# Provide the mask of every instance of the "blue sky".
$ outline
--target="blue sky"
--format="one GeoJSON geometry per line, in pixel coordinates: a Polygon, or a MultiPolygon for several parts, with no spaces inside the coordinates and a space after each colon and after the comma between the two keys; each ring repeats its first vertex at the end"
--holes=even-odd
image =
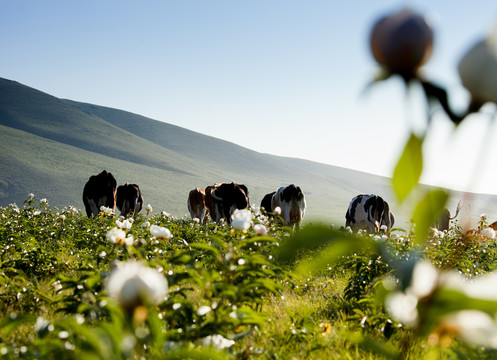
{"type": "MultiPolygon", "coordinates": [[[[309,1],[280,0],[222,1],[189,0],[175,1],[16,1],[0,0],[0,77],[15,80],[58,97],[122,109],[236,143],[260,152],[302,158],[388,176],[411,129],[423,129],[425,116],[424,101],[415,90],[409,97],[400,81],[395,78],[374,87],[365,96],[362,91],[375,74],[376,65],[369,51],[369,35],[372,25],[379,16],[406,6],[428,15],[435,29],[435,51],[423,71],[427,76],[450,89],[449,96],[455,108],[462,108],[469,99],[457,76],[457,62],[468,47],[497,23],[497,6],[494,1],[334,1],[327,0],[309,1]]],[[[432,125],[425,149],[426,161],[423,182],[457,189],[497,194],[496,168],[489,160],[497,154],[495,126],[489,126],[488,114],[493,108],[487,106],[487,115],[470,117],[456,130],[444,116],[437,117],[432,125]]]]}

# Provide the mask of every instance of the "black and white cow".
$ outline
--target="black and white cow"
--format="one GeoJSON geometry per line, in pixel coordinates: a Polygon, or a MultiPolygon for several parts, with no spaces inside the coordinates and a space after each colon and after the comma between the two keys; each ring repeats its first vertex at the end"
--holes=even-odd
{"type": "Polygon", "coordinates": [[[238,184],[231,182],[233,183],[221,183],[206,187],[205,192],[205,204],[211,217],[214,222],[218,223],[224,218],[229,225],[231,222],[231,216],[235,209],[244,209],[250,206],[248,192],[248,190],[246,186],[242,184],[238,184]]]}
{"type": "Polygon", "coordinates": [[[394,216],[390,210],[389,204],[379,196],[372,194],[368,195],[362,194],[353,198],[346,213],[346,226],[350,226],[353,231],[361,229],[371,232],[379,232],[384,225],[386,228],[387,232],[391,229],[394,223],[394,216]]]}
{"type": "Polygon", "coordinates": [[[281,214],[285,226],[300,226],[304,217],[306,205],[305,197],[300,187],[299,187],[292,184],[285,187],[280,187],[272,197],[271,207],[271,211],[275,213],[278,206],[281,210],[281,214]]]}
{"type": "Polygon", "coordinates": [[[272,212],[273,211],[272,206],[272,201],[273,195],[277,192],[275,191],[265,195],[262,200],[260,206],[262,211],[262,209],[268,213],[272,212]]]}
{"type": "Polygon", "coordinates": [[[143,204],[143,198],[142,194],[138,185],[134,184],[130,184],[126,183],[125,185],[122,185],[117,188],[116,199],[116,206],[120,211],[122,216],[126,216],[130,215],[133,216],[137,214],[142,210],[143,204]]]}
{"type": "Polygon", "coordinates": [[[116,192],[117,182],[113,175],[105,170],[103,170],[100,174],[91,176],[84,187],[83,194],[83,200],[88,218],[90,218],[99,214],[101,206],[104,206],[110,208],[114,211],[116,204],[116,192]]]}

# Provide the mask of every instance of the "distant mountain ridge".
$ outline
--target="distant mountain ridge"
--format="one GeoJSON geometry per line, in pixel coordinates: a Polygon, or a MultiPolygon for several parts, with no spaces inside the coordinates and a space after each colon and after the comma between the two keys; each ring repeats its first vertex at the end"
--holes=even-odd
{"type": "MultiPolygon", "coordinates": [[[[84,185],[90,176],[105,169],[113,173],[119,183],[138,183],[143,192],[145,203],[149,203],[158,211],[164,210],[179,217],[187,214],[186,200],[189,190],[223,181],[243,183],[248,186],[251,203],[258,206],[263,196],[283,185],[294,183],[303,188],[307,202],[306,219],[332,222],[342,226],[349,201],[358,193],[376,193],[391,202],[390,182],[387,178],[315,162],[260,153],[232,143],[166,123],[121,110],[57,98],[14,81],[0,78],[0,207],[13,202],[23,203],[28,193],[34,193],[37,198],[47,198],[52,206],[62,207],[72,205],[83,209],[81,197],[84,185]]],[[[400,219],[406,219],[399,209],[400,219]]]]}

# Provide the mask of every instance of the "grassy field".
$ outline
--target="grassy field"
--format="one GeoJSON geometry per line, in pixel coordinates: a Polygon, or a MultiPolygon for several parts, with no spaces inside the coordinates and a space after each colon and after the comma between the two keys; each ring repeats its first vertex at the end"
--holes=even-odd
{"type": "MultiPolygon", "coordinates": [[[[52,206],[63,208],[71,205],[83,209],[82,190],[89,177],[106,169],[116,176],[118,184],[135,183],[140,186],[146,203],[179,217],[187,214],[186,200],[190,190],[220,182],[237,182],[247,185],[252,205],[259,205],[264,195],[293,182],[304,190],[307,203],[305,222],[324,222],[340,226],[344,224],[346,210],[351,199],[361,193],[375,193],[389,201],[400,226],[407,226],[410,220],[411,210],[396,205],[392,196],[390,179],[360,172],[304,160],[281,157],[255,152],[232,143],[201,134],[125,111],[60,99],[12,81],[0,78],[0,206],[23,202],[28,193],[34,192],[39,198],[48,198],[52,206]]],[[[472,199],[465,202],[466,215],[474,221],[482,213],[497,214],[497,202],[494,195],[472,194],[472,199]]],[[[450,207],[451,212],[464,194],[454,192],[450,207]]],[[[331,161],[340,154],[330,154],[331,161]]]]}
{"type": "MultiPolygon", "coordinates": [[[[270,359],[441,359],[496,358],[495,344],[497,296],[483,297],[477,292],[463,291],[454,284],[472,278],[474,283],[491,280],[497,265],[495,239],[485,238],[480,230],[469,236],[463,236],[458,223],[448,232],[431,232],[425,241],[416,243],[415,234],[397,228],[389,234],[354,234],[322,224],[308,225],[296,232],[278,226],[263,215],[254,213],[250,224],[234,222],[234,227],[210,224],[203,226],[192,220],[174,217],[156,210],[140,214],[131,222],[102,214],[91,221],[73,207],[54,209],[43,199],[28,198],[23,205],[0,208],[0,323],[0,357],[7,359],[27,358],[60,359],[270,359]],[[470,324],[454,321],[454,316],[469,310],[474,312],[470,324]],[[404,301],[401,311],[394,305],[399,298],[412,301],[414,295],[414,308],[404,301]],[[419,269],[425,269],[422,285],[419,289],[419,269]],[[452,275],[452,283],[444,280],[452,275]]],[[[486,220],[481,218],[480,229],[484,229],[486,220]]]]}

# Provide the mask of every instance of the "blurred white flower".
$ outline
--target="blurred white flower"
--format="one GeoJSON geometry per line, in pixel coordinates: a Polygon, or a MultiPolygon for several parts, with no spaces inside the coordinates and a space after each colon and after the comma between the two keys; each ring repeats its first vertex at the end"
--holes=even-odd
{"type": "Polygon", "coordinates": [[[473,102],[479,105],[482,105],[487,102],[492,102],[497,103],[497,27],[495,27],[491,34],[475,43],[464,55],[459,62],[458,67],[459,76],[463,85],[471,95],[473,102]]]}
{"type": "Polygon", "coordinates": [[[133,244],[134,240],[133,235],[126,237],[126,234],[124,230],[117,228],[113,228],[107,232],[106,237],[109,242],[120,245],[120,244],[124,244],[129,246],[133,244]]]}
{"type": "Polygon", "coordinates": [[[141,226],[144,227],[150,227],[151,225],[149,221],[144,221],[146,222],[143,222],[141,226]]]}
{"type": "Polygon", "coordinates": [[[39,210],[37,210],[32,213],[34,214],[32,215],[37,216],[41,214],[41,211],[39,210]]]}
{"type": "Polygon", "coordinates": [[[203,316],[210,312],[213,309],[209,306],[202,306],[197,310],[197,314],[200,316],[203,316]]]}
{"type": "Polygon", "coordinates": [[[60,218],[63,222],[66,218],[66,217],[64,214],[60,215],[59,219],[60,218]]]}
{"type": "Polygon", "coordinates": [[[389,294],[385,300],[385,304],[388,311],[392,316],[401,322],[407,325],[416,325],[418,320],[418,314],[417,309],[418,299],[414,295],[401,292],[397,291],[389,294]]]}
{"type": "Polygon", "coordinates": [[[48,200],[46,198],[42,198],[40,201],[41,204],[48,204],[48,200]]]}
{"type": "Polygon", "coordinates": [[[111,272],[106,284],[108,293],[110,297],[116,299],[119,304],[126,309],[133,309],[140,305],[153,305],[158,303],[166,298],[168,291],[168,286],[166,278],[160,273],[154,269],[147,267],[143,263],[134,261],[129,261],[117,267],[111,272]]]}
{"type": "Polygon", "coordinates": [[[278,205],[273,211],[274,214],[277,215],[281,215],[282,211],[282,210],[278,205]]]}
{"type": "Polygon", "coordinates": [[[404,292],[398,291],[390,293],[386,299],[386,306],[391,315],[407,325],[416,325],[418,320],[417,304],[419,300],[431,294],[434,290],[438,283],[439,275],[437,271],[431,263],[426,261],[420,261],[415,264],[413,270],[410,283],[407,287],[404,292]]]}
{"type": "Polygon", "coordinates": [[[210,335],[201,339],[201,342],[203,346],[211,346],[221,350],[227,348],[231,347],[235,342],[234,340],[229,340],[218,334],[214,334],[216,335],[210,335]]]}
{"type": "Polygon", "coordinates": [[[444,318],[439,326],[442,329],[450,329],[450,332],[454,333],[467,343],[469,343],[495,349],[497,346],[497,325],[494,319],[489,315],[481,311],[475,310],[463,310],[449,315],[444,318]]]}
{"type": "Polygon", "coordinates": [[[265,226],[261,224],[255,224],[254,226],[255,234],[263,236],[268,234],[267,230],[265,226]]]}
{"type": "Polygon", "coordinates": [[[243,209],[244,210],[237,209],[233,212],[232,217],[232,222],[231,224],[234,229],[239,230],[247,230],[251,227],[252,214],[249,210],[243,209]]]}
{"type": "Polygon", "coordinates": [[[29,200],[33,199],[34,198],[34,194],[33,193],[29,193],[27,197],[29,200]]]}
{"type": "Polygon", "coordinates": [[[106,215],[113,215],[113,211],[112,208],[103,206],[100,207],[100,212],[104,213],[106,215]]]}
{"type": "Polygon", "coordinates": [[[488,227],[486,228],[485,228],[481,231],[481,235],[485,238],[490,239],[494,239],[496,237],[496,233],[495,230],[489,227],[488,227]]]}
{"type": "Polygon", "coordinates": [[[132,225],[132,221],[126,220],[121,220],[123,221],[117,220],[116,219],[116,224],[118,228],[128,230],[130,229],[132,225]]]}
{"type": "Polygon", "coordinates": [[[150,227],[150,231],[151,235],[155,237],[160,238],[167,240],[172,238],[173,237],[169,229],[155,225],[151,225],[150,227]]]}
{"type": "Polygon", "coordinates": [[[152,212],[153,210],[152,206],[149,204],[145,207],[145,210],[148,212],[152,212]]]}

